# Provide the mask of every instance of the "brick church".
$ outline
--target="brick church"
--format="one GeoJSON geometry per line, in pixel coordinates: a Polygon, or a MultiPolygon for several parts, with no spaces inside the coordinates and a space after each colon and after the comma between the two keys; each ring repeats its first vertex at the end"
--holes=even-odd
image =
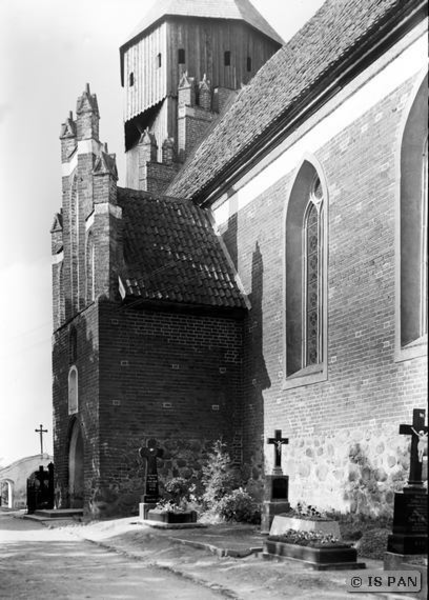
{"type": "Polygon", "coordinates": [[[98,99],[88,85],[61,129],[62,206],[52,225],[54,451],[57,493],[63,506],[80,507],[94,517],[133,513],[142,493],[142,465],[137,450],[153,437],[165,449],[160,475],[199,480],[204,459],[214,441],[223,438],[249,489],[259,500],[275,457],[266,440],[278,429],[290,442],[282,447],[283,467],[290,479],[290,502],[304,501],[320,507],[375,515],[391,511],[393,495],[407,480],[410,437],[399,434],[399,423],[410,423],[413,409],[426,407],[427,323],[426,217],[427,213],[427,0],[329,0],[286,45],[248,0],[160,0],[120,49],[122,86],[124,91],[125,188],[119,187],[115,156],[100,139],[98,99]]]}

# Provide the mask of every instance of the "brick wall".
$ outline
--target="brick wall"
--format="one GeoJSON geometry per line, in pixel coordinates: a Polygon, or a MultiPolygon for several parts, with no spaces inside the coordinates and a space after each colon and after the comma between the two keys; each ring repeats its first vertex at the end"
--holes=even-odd
{"type": "Polygon", "coordinates": [[[99,442],[99,412],[98,408],[99,382],[98,307],[94,304],[54,333],[52,354],[53,376],[53,417],[54,437],[55,483],[56,488],[61,494],[63,508],[68,506],[69,473],[69,447],[71,430],[76,417],[81,426],[84,448],[85,501],[89,502],[91,490],[100,477],[99,442]],[[68,415],[68,374],[72,365],[76,366],[78,373],[78,394],[79,410],[76,415],[68,415]],[[73,361],[70,346],[70,332],[73,327],[76,332],[76,357],[73,361]]]}
{"type": "Polygon", "coordinates": [[[137,450],[154,436],[165,450],[165,455],[159,466],[161,476],[168,477],[180,475],[197,482],[200,478],[202,462],[212,443],[221,437],[227,442],[234,457],[241,461],[241,364],[242,323],[233,319],[128,309],[106,300],[94,304],[55,334],[53,353],[54,382],[53,386],[55,434],[54,438],[57,485],[63,486],[66,494],[68,482],[68,449],[71,426],[75,417],[68,415],[67,402],[68,371],[71,366],[69,344],[70,326],[77,329],[77,367],[79,375],[79,412],[77,417],[82,425],[85,451],[85,510],[97,517],[136,512],[143,489],[144,467],[137,450]]]}
{"type": "MultiPolygon", "coordinates": [[[[329,199],[328,218],[328,381],[288,390],[284,389],[283,306],[283,223],[286,198],[294,173],[290,172],[229,220],[223,228],[223,236],[253,305],[245,329],[244,438],[247,461],[254,466],[261,462],[261,440],[280,428],[290,436],[290,444],[283,450],[287,468],[293,472],[290,497],[343,509],[350,508],[353,497],[345,495],[345,488],[356,478],[349,455],[356,444],[370,474],[368,479],[357,476],[364,499],[360,510],[375,511],[391,507],[391,495],[367,492],[378,487],[393,473],[401,486],[406,478],[407,460],[404,448],[408,442],[397,434],[400,422],[410,422],[412,409],[426,406],[426,358],[399,362],[395,361],[395,249],[395,193],[398,180],[396,162],[403,109],[413,85],[408,82],[350,125],[315,153],[326,175],[329,199]],[[308,465],[302,473],[297,469],[298,463],[307,461],[308,465]],[[376,451],[376,439],[383,441],[383,449],[376,451]],[[340,455],[327,449],[330,444],[340,455]]],[[[272,452],[267,451],[265,460],[268,468],[272,466],[272,452]]]]}
{"type": "Polygon", "coordinates": [[[221,437],[231,444],[235,435],[236,451],[240,451],[241,432],[240,403],[241,366],[240,349],[242,341],[241,323],[231,319],[121,308],[113,303],[103,302],[100,306],[100,430],[103,489],[102,494],[109,502],[101,506],[102,511],[125,513],[136,507],[142,488],[142,466],[137,450],[154,436],[166,450],[165,458],[160,464],[162,474],[170,476],[182,475],[197,480],[201,474],[201,460],[212,442],[221,437]]]}

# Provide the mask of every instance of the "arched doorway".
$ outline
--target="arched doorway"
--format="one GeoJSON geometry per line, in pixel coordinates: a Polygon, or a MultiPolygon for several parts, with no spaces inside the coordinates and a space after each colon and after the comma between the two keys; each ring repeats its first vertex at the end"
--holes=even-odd
{"type": "Polygon", "coordinates": [[[69,449],[69,488],[70,508],[83,508],[84,498],[84,450],[83,439],[80,425],[77,420],[75,420],[71,430],[69,449]]]}
{"type": "Polygon", "coordinates": [[[0,482],[0,499],[1,497],[0,505],[5,508],[13,509],[13,481],[6,479],[0,482]]]}

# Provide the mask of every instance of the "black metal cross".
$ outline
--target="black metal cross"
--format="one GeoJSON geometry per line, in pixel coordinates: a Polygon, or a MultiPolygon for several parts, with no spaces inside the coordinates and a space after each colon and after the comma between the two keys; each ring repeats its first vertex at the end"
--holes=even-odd
{"type": "Polygon", "coordinates": [[[41,424],[40,423],[40,428],[35,430],[36,433],[39,433],[40,437],[41,451],[42,456],[43,454],[43,433],[47,433],[48,431],[47,429],[43,429],[43,425],[41,424]]]}
{"type": "Polygon", "coordinates": [[[288,438],[282,438],[282,434],[281,430],[275,430],[274,434],[275,438],[268,438],[267,441],[268,444],[275,444],[274,450],[275,454],[275,468],[281,468],[282,446],[284,444],[288,444],[288,438]]]}
{"type": "Polygon", "coordinates": [[[410,464],[410,470],[408,484],[409,486],[418,487],[423,487],[422,476],[422,460],[424,447],[427,442],[427,435],[428,429],[425,423],[425,409],[413,409],[413,420],[412,425],[401,424],[399,428],[399,433],[405,435],[411,435],[410,464]]]}

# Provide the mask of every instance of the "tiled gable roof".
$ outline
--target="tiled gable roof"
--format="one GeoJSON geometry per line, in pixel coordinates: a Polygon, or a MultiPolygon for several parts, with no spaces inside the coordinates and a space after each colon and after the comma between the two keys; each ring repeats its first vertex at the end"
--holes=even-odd
{"type": "Polygon", "coordinates": [[[215,234],[205,212],[190,201],[159,197],[155,197],[148,193],[128,189],[118,188],[118,202],[123,211],[125,272],[121,275],[127,298],[159,303],[171,303],[205,307],[229,309],[241,309],[245,307],[245,303],[218,238],[215,234]]]}
{"type": "Polygon", "coordinates": [[[421,4],[416,0],[327,0],[310,21],[281,49],[265,64],[246,87],[239,94],[233,105],[190,158],[166,192],[175,196],[194,197],[206,186],[221,176],[223,170],[254,144],[264,134],[303,97],[335,67],[340,64],[349,52],[360,45],[363,38],[376,31],[384,20],[398,11],[421,4]]]}
{"type": "Polygon", "coordinates": [[[281,44],[283,44],[283,40],[256,9],[249,0],[159,0],[133,31],[128,38],[127,42],[135,38],[159,20],[167,16],[177,16],[242,20],[281,44]]]}

